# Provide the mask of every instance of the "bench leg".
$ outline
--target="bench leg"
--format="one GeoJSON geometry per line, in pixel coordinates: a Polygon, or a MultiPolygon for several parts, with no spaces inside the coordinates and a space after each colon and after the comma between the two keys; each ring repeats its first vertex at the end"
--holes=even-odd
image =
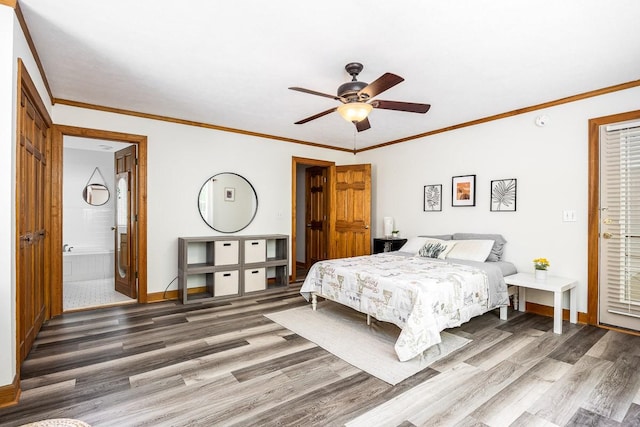
{"type": "Polygon", "coordinates": [[[574,324],[578,323],[577,322],[577,304],[575,292],[576,288],[572,287],[570,290],[570,322],[574,324]]]}
{"type": "Polygon", "coordinates": [[[554,294],[554,333],[558,334],[562,334],[562,292],[557,290],[554,294]]]}

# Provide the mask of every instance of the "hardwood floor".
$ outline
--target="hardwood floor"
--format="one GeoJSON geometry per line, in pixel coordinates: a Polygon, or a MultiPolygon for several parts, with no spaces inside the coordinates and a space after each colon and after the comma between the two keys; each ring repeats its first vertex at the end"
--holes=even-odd
{"type": "Polygon", "coordinates": [[[500,321],[496,313],[487,313],[450,332],[472,339],[471,343],[394,387],[351,366],[321,348],[270,321],[262,314],[306,304],[296,291],[285,295],[223,303],[182,305],[176,302],[124,306],[64,315],[46,322],[23,366],[21,403],[13,407],[0,409],[0,426],[14,426],[48,418],[78,418],[94,426],[257,426],[278,425],[331,426],[535,426],[640,426],[640,337],[583,325],[563,324],[563,336],[552,333],[553,319],[527,313],[510,313],[509,321],[500,321]]]}

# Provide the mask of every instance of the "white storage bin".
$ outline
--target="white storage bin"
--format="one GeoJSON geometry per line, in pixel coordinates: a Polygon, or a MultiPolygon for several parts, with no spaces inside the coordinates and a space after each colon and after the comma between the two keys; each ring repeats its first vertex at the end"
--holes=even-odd
{"type": "Polygon", "coordinates": [[[214,251],[214,262],[216,266],[228,265],[232,265],[239,264],[239,241],[236,240],[232,241],[215,241],[214,251]]]}
{"type": "Polygon", "coordinates": [[[266,262],[266,243],[264,239],[260,239],[258,240],[246,240],[244,248],[244,262],[247,263],[266,262]]]}
{"type": "Polygon", "coordinates": [[[214,273],[214,296],[236,295],[239,294],[239,274],[237,270],[227,271],[218,272],[214,273]]]}
{"type": "Polygon", "coordinates": [[[244,283],[244,291],[249,292],[265,290],[266,288],[266,275],[265,268],[257,268],[245,270],[244,283]]]}

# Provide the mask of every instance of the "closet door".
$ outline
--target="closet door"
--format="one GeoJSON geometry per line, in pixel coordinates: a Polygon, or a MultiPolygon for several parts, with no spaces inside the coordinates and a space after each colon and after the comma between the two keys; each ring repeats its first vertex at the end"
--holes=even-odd
{"type": "Polygon", "coordinates": [[[17,206],[17,223],[18,243],[16,264],[17,306],[18,361],[25,359],[44,320],[47,312],[48,281],[45,272],[47,267],[45,250],[47,238],[46,221],[47,193],[45,189],[47,182],[47,154],[49,150],[49,126],[37,107],[32,92],[26,89],[29,85],[24,82],[21,88],[18,119],[19,129],[19,141],[17,145],[17,182],[16,186],[17,206]]]}
{"type": "Polygon", "coordinates": [[[370,229],[371,207],[371,164],[361,164],[359,165],[337,166],[330,168],[332,176],[331,182],[332,188],[331,212],[330,219],[331,225],[330,240],[330,258],[340,258],[371,254],[371,238],[370,229]]]}

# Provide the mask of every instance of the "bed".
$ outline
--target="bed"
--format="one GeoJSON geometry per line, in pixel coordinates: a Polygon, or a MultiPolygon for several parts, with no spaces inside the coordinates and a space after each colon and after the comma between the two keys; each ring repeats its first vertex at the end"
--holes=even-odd
{"type": "Polygon", "coordinates": [[[312,304],[315,311],[317,296],[345,305],[382,321],[390,322],[402,329],[395,345],[395,351],[400,361],[407,361],[419,355],[428,348],[441,342],[440,332],[445,329],[459,326],[472,318],[501,307],[501,317],[506,319],[506,307],[510,303],[504,276],[517,273],[515,267],[509,262],[501,261],[504,238],[480,239],[489,235],[454,235],[435,237],[420,236],[410,239],[399,251],[365,256],[319,261],[312,266],[299,292],[312,304]]]}

